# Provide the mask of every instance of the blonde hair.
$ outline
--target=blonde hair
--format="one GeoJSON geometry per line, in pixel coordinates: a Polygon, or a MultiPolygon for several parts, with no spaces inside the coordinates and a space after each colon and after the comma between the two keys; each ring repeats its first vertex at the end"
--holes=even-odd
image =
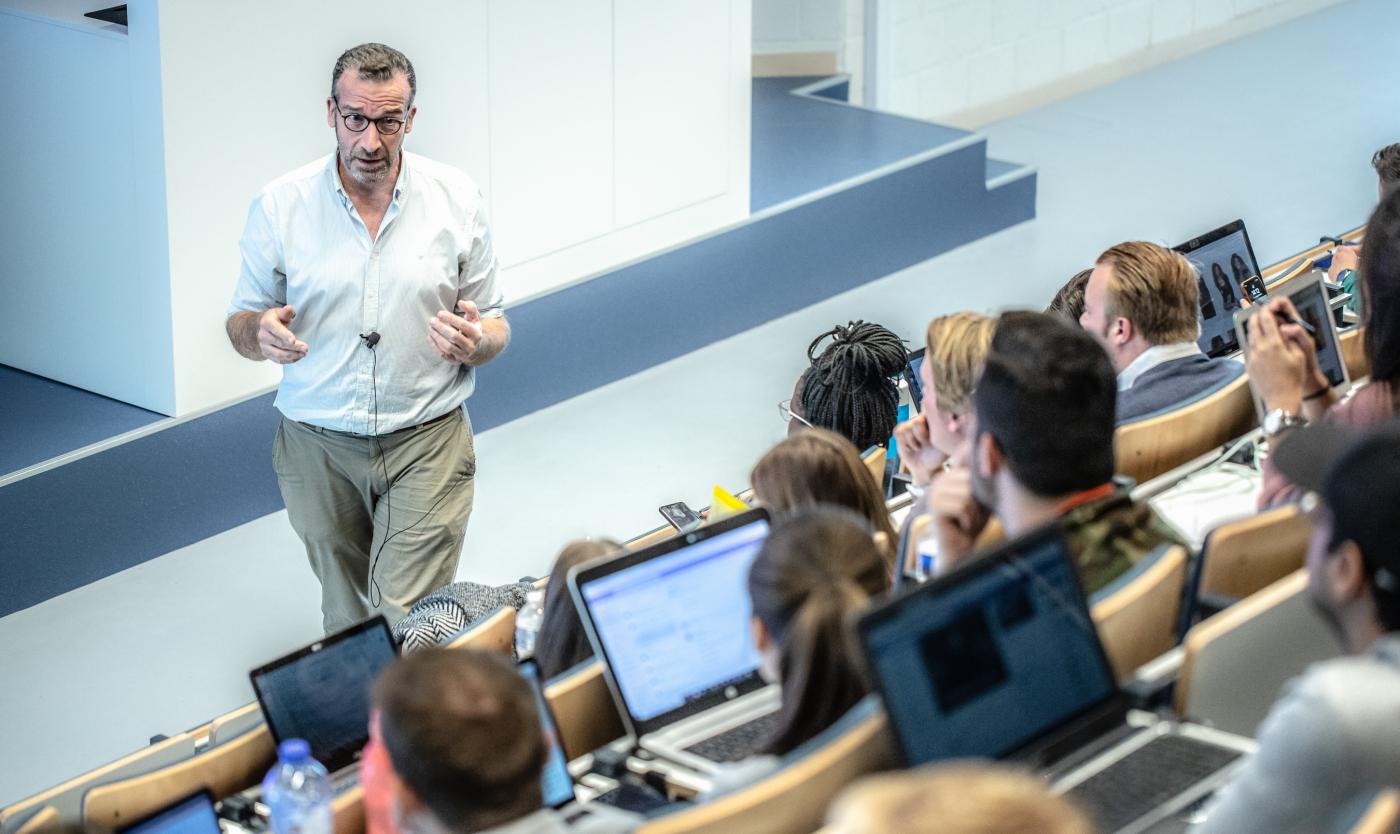
{"type": "Polygon", "coordinates": [[[1113,267],[1107,288],[1106,315],[1109,319],[1120,316],[1131,320],[1135,328],[1151,346],[1197,340],[1199,333],[1198,313],[1199,305],[1197,273],[1188,260],[1179,253],[1149,242],[1136,241],[1119,244],[1101,254],[1095,263],[1113,267]]]}
{"type": "Polygon", "coordinates": [[[998,834],[1009,831],[1021,834],[1094,834],[1086,817],[1065,800],[1050,793],[1044,782],[1026,773],[989,765],[963,763],[870,777],[856,783],[837,798],[828,816],[828,827],[837,834],[998,834]]]}
{"type": "Polygon", "coordinates": [[[978,313],[960,312],[932,319],[927,329],[925,362],[931,362],[930,370],[939,410],[962,415],[969,409],[971,396],[982,371],[996,325],[996,319],[978,313]]]}

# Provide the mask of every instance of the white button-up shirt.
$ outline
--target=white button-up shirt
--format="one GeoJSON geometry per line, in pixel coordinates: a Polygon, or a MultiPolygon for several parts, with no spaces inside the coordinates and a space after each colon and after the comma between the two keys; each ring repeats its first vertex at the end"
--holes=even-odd
{"type": "Polygon", "coordinates": [[[1117,375],[1117,390],[1121,392],[1131,389],[1139,377],[1148,371],[1166,362],[1200,354],[1201,350],[1195,341],[1149,347],[1117,375]]]}
{"type": "Polygon", "coordinates": [[[340,181],[335,154],[299,168],[266,186],[252,202],[240,246],[243,270],[228,313],[265,310],[290,303],[296,314],[289,328],[309,347],[305,358],[285,366],[275,404],[287,418],[331,429],[362,434],[383,434],[433,419],[461,406],[474,389],[474,369],[442,359],[428,339],[428,320],[444,309],[455,313],[458,299],[474,300],[483,318],[503,316],[503,297],[497,281],[497,264],[480,191],[470,177],[456,169],[404,151],[393,198],[374,241],[340,181]],[[373,351],[360,336],[375,331],[382,337],[373,351]]]}

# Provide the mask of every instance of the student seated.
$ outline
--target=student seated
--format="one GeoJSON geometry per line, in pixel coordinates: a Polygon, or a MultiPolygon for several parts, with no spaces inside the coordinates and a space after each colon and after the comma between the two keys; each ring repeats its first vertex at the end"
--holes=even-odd
{"type": "MultiPolygon", "coordinates": [[[[1328,279],[1342,287],[1342,291],[1353,296],[1346,304],[1347,309],[1359,313],[1361,309],[1359,298],[1359,288],[1357,284],[1360,251],[1358,245],[1339,245],[1334,249],[1328,271],[1328,279]]],[[[1378,200],[1383,201],[1388,193],[1400,180],[1400,144],[1391,144],[1376,151],[1370,161],[1377,176],[1378,200]]]]}
{"type": "Polygon", "coordinates": [[[1258,748],[1219,796],[1196,831],[1205,833],[1349,831],[1378,791],[1400,785],[1400,596],[1400,425],[1393,421],[1364,435],[1340,425],[1319,424],[1297,430],[1280,443],[1272,459],[1285,476],[1322,499],[1309,511],[1313,524],[1306,560],[1309,594],[1351,656],[1316,663],[1286,688],[1257,733],[1258,748]]]}
{"type": "Polygon", "coordinates": [[[1117,423],[1127,423],[1176,406],[1225,385],[1243,372],[1243,365],[1233,360],[1208,358],[1199,350],[1199,293],[1197,272],[1182,254],[1148,242],[1127,242],[1106,250],[1099,257],[1087,283],[1080,323],[1102,343],[1117,374],[1117,423]]]}
{"type": "Polygon", "coordinates": [[[797,380],[790,400],[780,406],[788,418],[790,434],[812,427],[829,429],[847,438],[860,452],[874,445],[887,445],[898,418],[899,390],[897,380],[908,362],[904,342],[893,332],[877,324],[854,320],[846,326],[839,325],[815,338],[807,350],[810,365],[797,380]],[[818,353],[818,346],[828,338],[833,341],[818,353]]]}
{"type": "Polygon", "coordinates": [[[398,660],[383,671],[373,687],[372,746],[364,755],[369,772],[363,772],[367,815],[386,804],[390,826],[400,834],[527,834],[628,831],[640,821],[637,816],[609,808],[594,809],[569,821],[560,812],[543,806],[541,783],[547,744],[534,698],[526,682],[507,657],[472,650],[431,648],[398,660]]]}
{"type": "Polygon", "coordinates": [[[993,514],[999,519],[1008,538],[1059,518],[1087,594],[1098,591],[1149,554],[1180,543],[1178,535],[1147,505],[1133,502],[1126,490],[1114,486],[1114,373],[1106,355],[1090,335],[1053,315],[1012,311],[1001,316],[973,400],[968,450],[958,456],[967,462],[935,479],[929,500],[938,547],[938,563],[945,571],[967,557],[993,514]]]}
{"type": "Polygon", "coordinates": [[[963,762],[947,765],[868,777],[855,783],[839,795],[828,816],[827,834],[1052,834],[1092,834],[1093,828],[1087,819],[1066,800],[1051,793],[1042,779],[1008,768],[987,764],[963,762]]]}
{"type": "Polygon", "coordinates": [[[1084,310],[1085,289],[1092,271],[1090,268],[1077,273],[1058,290],[1045,312],[1062,316],[1072,323],[1078,324],[1084,310]]]}
{"type": "Polygon", "coordinates": [[[893,570],[895,533],[879,485],[853,445],[838,434],[822,429],[812,429],[789,437],[777,444],[761,458],[749,474],[755,502],[778,516],[800,508],[823,504],[844,507],[859,514],[875,532],[878,543],[893,570]]]}
{"type": "Polygon", "coordinates": [[[576,608],[568,590],[567,575],[573,567],[620,551],[623,545],[608,539],[571,541],[559,554],[551,570],[545,590],[543,616],[536,642],[534,657],[542,679],[546,681],[563,673],[594,656],[576,608]]]}
{"type": "Polygon", "coordinates": [[[777,727],[756,756],[721,771],[709,794],[714,795],[743,787],[778,770],[779,758],[829,728],[869,692],[861,651],[851,618],[874,598],[888,593],[890,582],[885,559],[864,519],[849,510],[824,505],[800,508],[776,520],[749,570],[748,587],[752,609],[752,635],[761,658],[763,678],[781,684],[781,704],[777,727]]]}
{"type": "MultiPolygon", "coordinates": [[[[1390,190],[1370,217],[1364,242],[1358,288],[1363,299],[1364,351],[1370,366],[1370,380],[1353,391],[1346,399],[1340,401],[1319,369],[1311,337],[1298,325],[1281,323],[1276,316],[1257,315],[1250,318],[1247,361],[1250,371],[1250,384],[1266,410],[1266,427],[1273,432],[1270,439],[1279,440],[1297,426],[1309,421],[1326,420],[1361,429],[1393,418],[1400,400],[1400,293],[1400,189],[1390,190]]],[[[1266,508],[1297,496],[1297,489],[1266,459],[1259,505],[1266,508]]],[[[1297,311],[1285,297],[1270,300],[1268,310],[1298,320],[1297,311]]]]}
{"type": "Polygon", "coordinates": [[[895,433],[900,459],[910,471],[912,483],[917,487],[926,487],[965,441],[971,394],[982,368],[996,323],[996,318],[969,312],[962,312],[933,319],[927,328],[925,356],[920,368],[921,396],[921,413],[896,427],[895,433]]]}

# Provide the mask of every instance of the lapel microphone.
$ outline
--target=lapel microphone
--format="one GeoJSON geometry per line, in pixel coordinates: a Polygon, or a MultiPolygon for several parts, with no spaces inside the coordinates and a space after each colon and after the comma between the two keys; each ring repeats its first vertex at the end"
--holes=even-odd
{"type": "Polygon", "coordinates": [[[377,345],[381,338],[380,334],[376,331],[372,331],[367,334],[359,334],[359,337],[365,342],[366,346],[372,350],[377,345]]]}

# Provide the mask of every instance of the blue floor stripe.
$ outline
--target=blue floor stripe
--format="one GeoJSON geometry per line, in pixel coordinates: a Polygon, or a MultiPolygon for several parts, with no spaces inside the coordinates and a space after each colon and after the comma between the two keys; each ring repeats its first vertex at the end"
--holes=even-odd
{"type": "Polygon", "coordinates": [[[0,475],[20,470],[48,459],[165,419],[163,415],[0,364],[0,437],[0,475]]]}

